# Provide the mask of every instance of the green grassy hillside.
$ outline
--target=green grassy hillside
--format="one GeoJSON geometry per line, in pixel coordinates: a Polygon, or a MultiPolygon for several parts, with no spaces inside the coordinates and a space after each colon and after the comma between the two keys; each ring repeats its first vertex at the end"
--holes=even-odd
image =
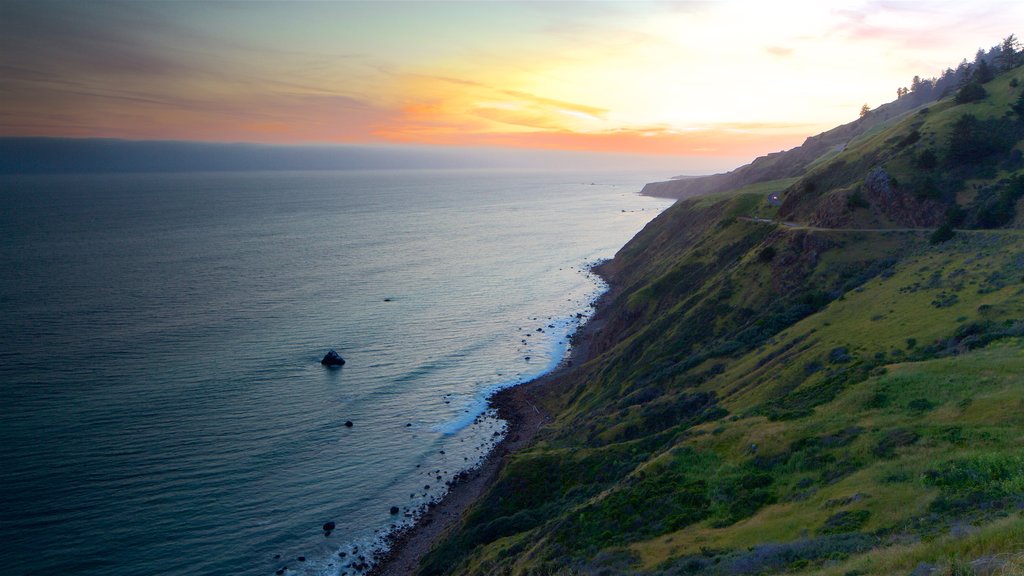
{"type": "Polygon", "coordinates": [[[1017,208],[1024,190],[1022,99],[1017,67],[984,84],[987,97],[958,105],[953,96],[890,119],[815,163],[794,179],[755,181],[744,188],[680,202],[659,216],[605,267],[616,289],[600,313],[604,328],[593,337],[594,358],[543,399],[554,420],[532,447],[513,455],[495,483],[456,531],[421,563],[422,574],[1024,574],[1024,236],[1017,208]],[[764,196],[784,189],[778,220],[764,196]],[[957,231],[937,236],[933,228],[943,224],[957,231]]]}

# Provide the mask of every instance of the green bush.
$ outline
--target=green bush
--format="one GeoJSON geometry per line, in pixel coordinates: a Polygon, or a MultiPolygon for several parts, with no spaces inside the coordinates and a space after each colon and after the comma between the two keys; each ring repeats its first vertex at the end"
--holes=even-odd
{"type": "Polygon", "coordinates": [[[981,84],[977,82],[971,82],[962,87],[957,93],[955,97],[955,102],[958,104],[964,104],[985,99],[987,96],[987,92],[981,84]]]}
{"type": "Polygon", "coordinates": [[[930,244],[934,245],[946,242],[955,236],[955,231],[950,223],[944,223],[932,233],[929,239],[930,244]]]}
{"type": "Polygon", "coordinates": [[[912,430],[901,428],[897,428],[889,431],[880,439],[872,451],[876,456],[887,458],[893,457],[896,448],[912,445],[917,442],[920,437],[918,433],[912,430]]]}
{"type": "Polygon", "coordinates": [[[940,488],[940,497],[932,504],[933,510],[941,512],[951,512],[974,511],[986,508],[999,507],[1011,503],[1019,503],[1024,501],[1024,455],[1016,454],[989,454],[951,460],[927,472],[924,478],[926,484],[940,488]]]}
{"type": "Polygon", "coordinates": [[[819,533],[824,534],[837,534],[854,532],[860,529],[866,523],[870,516],[869,510],[854,510],[852,511],[842,511],[835,514],[828,518],[819,533]]]}
{"type": "Polygon", "coordinates": [[[916,159],[916,166],[924,170],[930,170],[934,168],[938,165],[938,157],[932,149],[928,148],[921,152],[916,159]]]}
{"type": "Polygon", "coordinates": [[[867,209],[870,205],[868,201],[859,189],[847,195],[847,204],[850,209],[867,209]]]}

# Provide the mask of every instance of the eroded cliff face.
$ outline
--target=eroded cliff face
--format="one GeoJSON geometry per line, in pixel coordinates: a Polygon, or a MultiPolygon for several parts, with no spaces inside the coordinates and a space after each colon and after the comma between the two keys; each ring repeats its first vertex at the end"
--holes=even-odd
{"type": "Polygon", "coordinates": [[[778,255],[771,261],[771,284],[775,294],[782,295],[805,289],[809,277],[817,267],[824,253],[839,246],[838,242],[829,237],[809,232],[792,232],[781,230],[772,234],[769,240],[770,245],[778,246],[778,255]]]}
{"type": "MultiPolygon", "coordinates": [[[[664,211],[620,250],[613,259],[601,265],[596,271],[609,281],[611,290],[602,302],[597,320],[602,323],[602,329],[594,334],[591,346],[593,355],[600,355],[635,332],[638,327],[637,322],[643,320],[650,312],[629,299],[653,279],[660,279],[662,285],[669,286],[678,294],[685,291],[683,275],[674,267],[688,251],[707,234],[708,230],[721,216],[724,206],[718,205],[701,208],[687,207],[677,204],[664,211]],[[667,276],[675,271],[675,278],[667,276]]],[[[662,308],[674,306],[677,302],[671,298],[667,298],[658,304],[662,308]]]]}
{"type": "Polygon", "coordinates": [[[876,167],[869,172],[865,178],[862,188],[865,196],[870,205],[871,211],[883,219],[903,227],[916,228],[937,227],[945,217],[946,206],[938,200],[917,198],[913,193],[899,187],[884,168],[876,167]]]}

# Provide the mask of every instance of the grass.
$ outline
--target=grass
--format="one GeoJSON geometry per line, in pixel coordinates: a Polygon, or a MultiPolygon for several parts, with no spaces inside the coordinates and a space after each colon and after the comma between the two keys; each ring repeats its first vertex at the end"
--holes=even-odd
{"type": "Polygon", "coordinates": [[[770,194],[783,192],[800,178],[793,177],[754,183],[734,190],[700,197],[695,200],[694,206],[698,208],[704,208],[726,199],[742,195],[753,195],[762,200],[770,194]]]}
{"type": "Polygon", "coordinates": [[[808,576],[845,576],[849,574],[908,574],[921,564],[934,566],[936,575],[953,574],[957,566],[969,565],[971,561],[982,559],[994,559],[993,575],[1017,576],[1024,574],[1024,519],[1018,513],[969,531],[965,534],[952,535],[948,534],[931,540],[897,543],[870,551],[829,567],[799,572],[808,576]]]}
{"type": "Polygon", "coordinates": [[[858,531],[869,533],[906,530],[914,518],[928,517],[939,525],[945,520],[930,513],[941,492],[984,488],[982,469],[996,478],[993,498],[1006,494],[1024,494],[1024,471],[1015,447],[1024,437],[1020,410],[1024,405],[1024,345],[1018,340],[1011,340],[962,356],[905,364],[887,374],[867,381],[820,408],[813,417],[797,422],[777,422],[766,428],[764,420],[736,421],[709,446],[698,436],[687,444],[736,456],[735,447],[757,443],[768,459],[783,452],[796,439],[820,436],[823,430],[841,430],[856,426],[865,430],[847,445],[831,452],[846,452],[866,464],[835,483],[801,483],[802,479],[814,477],[800,468],[776,472],[782,499],[793,498],[764,508],[754,516],[730,526],[716,528],[706,521],[629,547],[639,556],[642,568],[650,570],[672,558],[701,553],[702,549],[744,549],[762,542],[790,542],[815,532],[826,533],[829,519],[843,512],[863,515],[858,531]],[[898,450],[898,460],[871,459],[871,448],[886,431],[903,428],[919,430],[921,440],[898,450]],[[938,407],[923,414],[905,408],[911,401],[930,391],[938,407]],[[889,406],[864,412],[865,401],[878,389],[890,392],[889,406]],[[929,473],[944,471],[947,481],[929,479],[929,473]],[[994,403],[1007,408],[991,412],[987,410],[994,403]]]}
{"type": "MultiPolygon", "coordinates": [[[[943,574],[967,573],[985,562],[1000,574],[1024,568],[1024,526],[1018,512],[1024,498],[1024,274],[1024,244],[1017,230],[958,231],[950,241],[931,246],[925,233],[871,230],[905,226],[866,195],[851,205],[844,200],[861,189],[866,174],[881,165],[901,183],[913,178],[922,149],[942,146],[956,120],[967,111],[982,119],[996,118],[1015,95],[1005,74],[986,86],[990,99],[958,106],[947,100],[893,119],[814,162],[803,177],[764,182],[722,194],[683,201],[662,213],[620,252],[610,269],[618,288],[605,308],[605,329],[592,344],[597,356],[539,401],[556,417],[536,445],[514,456],[481,502],[467,514],[464,529],[451,535],[424,561],[424,574],[717,573],[870,574],[908,573],[924,561],[943,574]],[[764,196],[786,189],[788,213],[807,222],[825,213],[850,215],[851,225],[792,229],[741,220],[741,216],[769,214],[764,196]]],[[[982,167],[950,184],[987,185],[1015,169],[982,167]]],[[[894,185],[912,211],[939,208],[894,185]]]]}

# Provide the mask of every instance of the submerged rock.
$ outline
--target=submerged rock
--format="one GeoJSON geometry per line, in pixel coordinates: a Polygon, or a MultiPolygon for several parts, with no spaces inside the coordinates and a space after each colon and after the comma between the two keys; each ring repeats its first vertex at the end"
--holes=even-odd
{"type": "Polygon", "coordinates": [[[390,509],[390,513],[391,515],[395,515],[399,513],[400,509],[396,506],[392,506],[390,509]]]}
{"type": "Polygon", "coordinates": [[[345,361],[335,350],[331,349],[323,358],[321,361],[321,364],[327,366],[343,366],[345,363],[345,361]]]}
{"type": "Polygon", "coordinates": [[[323,530],[326,531],[331,531],[335,529],[337,524],[333,521],[327,521],[323,526],[323,530]]]}
{"type": "Polygon", "coordinates": [[[353,422],[349,420],[344,423],[345,428],[346,427],[348,427],[350,428],[354,426],[353,422]]]}

